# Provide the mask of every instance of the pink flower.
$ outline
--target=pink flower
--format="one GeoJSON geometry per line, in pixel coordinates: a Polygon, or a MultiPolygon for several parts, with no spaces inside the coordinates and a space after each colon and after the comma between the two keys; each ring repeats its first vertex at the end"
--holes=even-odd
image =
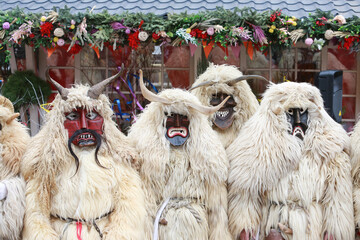
{"type": "Polygon", "coordinates": [[[313,42],[313,39],[312,38],[308,38],[305,40],[305,44],[308,46],[311,46],[313,42]]]}
{"type": "Polygon", "coordinates": [[[213,27],[209,27],[207,30],[207,34],[211,36],[214,34],[214,28],[213,27]]]}
{"type": "Polygon", "coordinates": [[[58,47],[59,46],[63,46],[65,43],[64,39],[60,38],[59,38],[57,42],[58,47]]]}
{"type": "Polygon", "coordinates": [[[4,28],[2,29],[8,30],[10,27],[10,23],[8,22],[4,22],[2,27],[4,28]]]}

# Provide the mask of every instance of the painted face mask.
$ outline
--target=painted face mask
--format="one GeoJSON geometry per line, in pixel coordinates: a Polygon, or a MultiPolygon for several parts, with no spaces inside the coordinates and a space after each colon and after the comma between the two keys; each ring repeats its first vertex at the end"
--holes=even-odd
{"type": "MultiPolygon", "coordinates": [[[[234,108],[236,105],[236,103],[233,97],[234,96],[231,96],[222,108],[221,108],[215,113],[215,117],[213,121],[214,125],[221,129],[225,129],[229,128],[232,124],[234,119],[234,108]]],[[[212,100],[211,98],[210,103],[213,107],[221,103],[228,95],[223,93],[220,93],[216,95],[213,95],[212,100]]]]}
{"type": "Polygon", "coordinates": [[[65,114],[66,118],[64,122],[64,127],[68,130],[69,140],[75,145],[81,147],[97,145],[101,140],[101,136],[103,133],[102,128],[104,119],[95,111],[88,111],[85,109],[79,108],[81,109],[75,109],[71,112],[65,114]]]}
{"type": "Polygon", "coordinates": [[[167,130],[165,136],[169,141],[171,145],[176,146],[180,146],[184,144],[189,137],[189,132],[188,128],[190,123],[187,117],[183,115],[172,113],[169,116],[166,112],[165,115],[167,115],[166,124],[166,128],[167,130]]]}
{"type": "Polygon", "coordinates": [[[291,134],[303,140],[305,136],[305,133],[308,127],[307,123],[308,119],[308,111],[303,109],[297,108],[291,108],[286,112],[288,121],[292,126],[292,130],[291,134]]]}

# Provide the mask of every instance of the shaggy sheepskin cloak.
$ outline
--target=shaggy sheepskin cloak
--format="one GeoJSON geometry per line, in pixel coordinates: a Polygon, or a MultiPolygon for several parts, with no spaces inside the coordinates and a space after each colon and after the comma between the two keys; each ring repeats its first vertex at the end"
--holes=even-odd
{"type": "Polygon", "coordinates": [[[137,173],[130,165],[136,158],[135,152],[130,146],[127,139],[117,128],[111,118],[113,114],[108,98],[102,94],[95,99],[88,96],[89,87],[80,85],[68,90],[66,101],[58,94],[52,104],[53,108],[47,115],[46,122],[39,133],[34,137],[24,156],[21,169],[27,183],[26,192],[26,209],[23,236],[23,240],[37,240],[41,239],[52,240],[64,239],[69,240],[78,240],[77,233],[81,232],[81,239],[92,240],[101,239],[99,231],[105,240],[130,239],[144,240],[144,223],[146,216],[144,195],[141,186],[141,180],[137,173]],[[67,131],[64,127],[65,114],[77,108],[84,108],[88,110],[95,110],[104,118],[102,142],[97,157],[103,168],[95,163],[95,147],[89,147],[79,148],[73,145],[74,152],[79,157],[79,168],[77,172],[75,161],[67,146],[69,137],[67,131]],[[81,228],[75,220],[83,220],[81,228]],[[75,221],[68,222],[71,217],[75,221]]]}
{"type": "Polygon", "coordinates": [[[259,105],[257,100],[251,89],[246,81],[240,81],[233,85],[228,85],[226,81],[238,78],[243,75],[235,66],[210,64],[210,65],[204,73],[200,75],[193,85],[194,86],[198,85],[207,81],[211,81],[215,83],[209,86],[204,86],[196,88],[191,91],[200,101],[204,106],[210,106],[210,101],[213,95],[221,93],[232,95],[236,103],[236,107],[234,107],[234,119],[232,125],[228,128],[223,130],[212,124],[216,113],[208,118],[211,125],[218,135],[225,148],[229,146],[238,135],[240,130],[243,125],[256,111],[259,105]]]}
{"type": "MultiPolygon", "coordinates": [[[[168,100],[172,104],[166,104],[159,102],[151,102],[146,108],[130,131],[129,136],[140,156],[140,174],[143,181],[147,196],[149,213],[148,226],[152,229],[157,212],[166,199],[170,199],[161,215],[159,228],[159,240],[180,239],[213,240],[230,239],[227,216],[227,199],[226,182],[228,170],[228,165],[225,151],[217,136],[208,123],[206,116],[189,106],[194,103],[201,105],[198,99],[188,92],[177,89],[170,89],[162,91],[158,96],[168,100]],[[190,135],[184,145],[176,147],[171,146],[165,136],[166,132],[165,124],[167,115],[171,113],[186,115],[190,121],[189,130],[190,135]]],[[[152,238],[150,232],[147,239],[152,238]]]]}
{"type": "Polygon", "coordinates": [[[279,223],[286,228],[292,229],[293,234],[286,234],[283,230],[282,235],[285,239],[301,239],[322,240],[324,235],[332,236],[336,239],[354,239],[354,223],[352,197],[351,168],[348,154],[349,146],[349,138],[341,125],[336,123],[325,111],[319,90],[309,84],[288,82],[271,86],[265,93],[259,109],[243,127],[238,137],[227,150],[230,163],[229,178],[229,209],[228,213],[230,230],[234,238],[238,237],[243,229],[255,235],[260,228],[260,239],[264,239],[269,233],[271,229],[279,229],[279,223]],[[301,108],[308,111],[308,126],[303,141],[290,134],[292,127],[287,120],[286,112],[292,108],[301,108]]]}
{"type": "Polygon", "coordinates": [[[25,127],[15,119],[19,114],[15,113],[12,103],[6,98],[0,95],[0,123],[1,127],[0,134],[0,182],[5,184],[7,190],[7,194],[6,198],[0,201],[0,239],[15,240],[21,239],[21,233],[23,226],[23,218],[25,210],[25,181],[20,175],[20,162],[30,138],[25,127]]]}

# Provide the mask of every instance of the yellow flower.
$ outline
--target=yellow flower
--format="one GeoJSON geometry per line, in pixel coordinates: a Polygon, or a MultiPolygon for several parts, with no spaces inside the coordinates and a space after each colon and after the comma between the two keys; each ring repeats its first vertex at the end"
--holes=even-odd
{"type": "Polygon", "coordinates": [[[189,29],[188,27],[186,30],[186,33],[190,33],[191,31],[190,27],[189,29]]]}
{"type": "Polygon", "coordinates": [[[293,27],[294,26],[297,26],[297,23],[296,22],[292,22],[293,27]]]}
{"type": "Polygon", "coordinates": [[[75,28],[75,25],[71,25],[70,28],[73,29],[75,28]]]}
{"type": "Polygon", "coordinates": [[[275,32],[274,31],[274,29],[270,28],[269,31],[271,33],[275,32]]]}
{"type": "Polygon", "coordinates": [[[54,37],[53,40],[55,43],[58,41],[58,37],[54,37]]]}
{"type": "Polygon", "coordinates": [[[46,17],[44,16],[42,16],[40,20],[43,22],[45,22],[46,21],[46,17]]]}
{"type": "Polygon", "coordinates": [[[271,29],[275,30],[273,29],[276,29],[276,27],[277,26],[273,25],[272,24],[271,29]]]}

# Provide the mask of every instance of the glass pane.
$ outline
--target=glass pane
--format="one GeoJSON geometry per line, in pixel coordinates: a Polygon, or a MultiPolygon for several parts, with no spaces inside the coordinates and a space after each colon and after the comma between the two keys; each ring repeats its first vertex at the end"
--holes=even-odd
{"type": "MultiPolygon", "coordinates": [[[[248,84],[249,84],[253,92],[257,98],[257,99],[261,99],[262,97],[262,95],[265,91],[267,87],[268,83],[265,81],[257,79],[250,79],[252,80],[248,80],[248,84]]],[[[250,71],[245,74],[252,75],[260,75],[266,78],[267,79],[269,79],[269,72],[267,71],[259,72],[261,71],[250,71]]]]}
{"type": "Polygon", "coordinates": [[[166,67],[177,68],[189,68],[190,66],[190,50],[189,46],[179,46],[175,47],[171,46],[165,46],[164,49],[164,62],[166,67]]]}
{"type": "Polygon", "coordinates": [[[102,70],[86,69],[82,69],[81,72],[81,77],[79,80],[78,78],[76,84],[87,84],[91,86],[92,86],[101,81],[107,78],[106,75],[106,70],[102,70]]]}
{"type": "Polygon", "coordinates": [[[314,82],[317,77],[318,73],[319,72],[309,72],[301,71],[301,70],[297,73],[297,77],[296,81],[299,82],[307,82],[312,84],[313,86],[314,84],[314,82]]]}
{"type": "Polygon", "coordinates": [[[343,94],[356,94],[356,73],[352,73],[344,72],[343,75],[343,94]]]}
{"type": "Polygon", "coordinates": [[[356,122],[343,122],[342,125],[344,129],[348,132],[354,131],[353,130],[355,123],[356,122]]]}
{"type": "Polygon", "coordinates": [[[172,87],[177,88],[188,88],[190,84],[190,72],[187,70],[166,70],[166,74],[163,75],[165,75],[164,88],[168,88],[172,87]],[[171,86],[170,84],[171,82],[171,86]]]}
{"type": "Polygon", "coordinates": [[[271,81],[275,83],[280,83],[286,81],[296,81],[295,74],[295,72],[294,71],[290,71],[284,70],[286,71],[273,71],[272,73],[272,77],[271,81]]]}
{"type": "Polygon", "coordinates": [[[131,48],[128,46],[120,47],[114,51],[113,50],[112,46],[111,46],[107,49],[109,49],[109,57],[108,61],[109,67],[114,67],[121,66],[123,62],[125,66],[126,67],[130,66],[130,58],[131,48]]]}
{"type": "Polygon", "coordinates": [[[289,50],[285,50],[281,52],[272,52],[272,56],[273,66],[274,69],[284,69],[288,70],[296,68],[295,67],[295,49],[293,48],[289,50]]]}
{"type": "Polygon", "coordinates": [[[209,55],[208,60],[213,63],[219,65],[223,64],[234,65],[238,67],[240,66],[240,58],[235,56],[233,52],[229,46],[228,51],[228,55],[226,59],[225,60],[226,54],[226,52],[221,47],[217,46],[213,48],[209,55]]]}
{"type": "MultiPolygon", "coordinates": [[[[74,79],[75,73],[74,69],[54,69],[50,68],[49,71],[49,75],[62,86],[68,88],[70,88],[73,83],[74,85],[74,79]]],[[[57,89],[51,84],[52,89],[55,90],[57,89]]]]}
{"type": "Polygon", "coordinates": [[[266,56],[260,52],[256,51],[254,51],[253,56],[253,60],[251,60],[247,53],[246,56],[246,61],[248,69],[269,69],[269,55],[267,54],[266,56]]]}
{"type": "Polygon", "coordinates": [[[69,66],[74,67],[74,55],[71,54],[67,52],[67,48],[63,47],[57,47],[51,55],[51,56],[47,58],[47,62],[48,66],[69,66]]]}
{"type": "Polygon", "coordinates": [[[356,106],[355,98],[353,97],[343,97],[342,104],[342,118],[345,119],[355,119],[355,104],[356,106]]]}
{"type": "Polygon", "coordinates": [[[307,48],[298,48],[298,57],[297,55],[298,60],[297,65],[298,69],[301,71],[301,69],[320,69],[321,52],[315,52],[307,48]]]}
{"type": "Polygon", "coordinates": [[[354,52],[352,53],[351,54],[349,50],[343,49],[328,49],[328,64],[327,69],[344,70],[356,70],[356,53],[354,52]]]}
{"type": "Polygon", "coordinates": [[[94,66],[95,67],[105,67],[106,65],[106,49],[103,49],[103,51],[99,51],[99,54],[100,58],[98,58],[97,54],[94,49],[87,45],[85,45],[82,50],[80,54],[81,54],[81,66],[90,67],[94,66]]]}

